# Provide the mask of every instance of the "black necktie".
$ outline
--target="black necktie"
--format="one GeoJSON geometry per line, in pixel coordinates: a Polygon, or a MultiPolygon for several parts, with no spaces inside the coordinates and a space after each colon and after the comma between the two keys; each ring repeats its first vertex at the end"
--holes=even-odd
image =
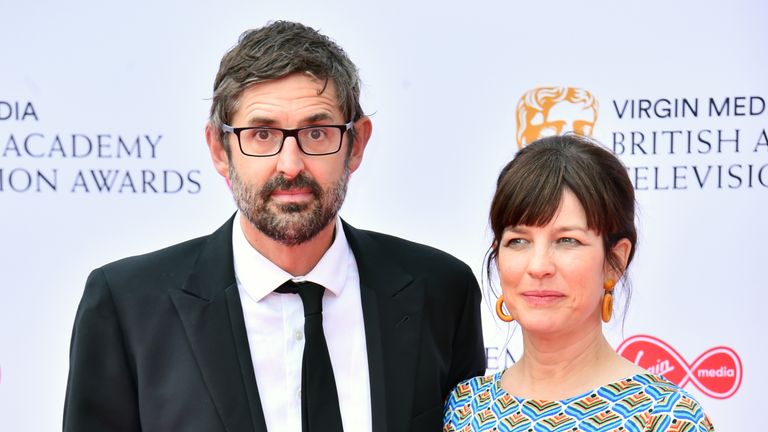
{"type": "Polygon", "coordinates": [[[281,293],[290,293],[299,294],[302,301],[305,315],[305,341],[302,364],[301,393],[302,421],[302,432],[334,432],[343,430],[336,385],[331,362],[322,326],[322,298],[325,290],[323,286],[310,282],[297,283],[289,280],[274,291],[281,293]]]}

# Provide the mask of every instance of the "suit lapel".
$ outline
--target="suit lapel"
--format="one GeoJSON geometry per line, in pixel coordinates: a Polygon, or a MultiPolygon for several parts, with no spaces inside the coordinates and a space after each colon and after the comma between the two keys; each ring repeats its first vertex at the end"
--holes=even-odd
{"type": "MultiPolygon", "coordinates": [[[[211,235],[201,250],[194,269],[182,289],[169,291],[171,298],[179,314],[197,362],[214,404],[228,432],[267,432],[257,387],[235,278],[231,243],[233,218],[227,223],[211,235]]],[[[369,235],[343,223],[345,233],[358,265],[370,377],[373,431],[407,430],[411,418],[424,291],[422,286],[405,270],[369,235]]]]}
{"type": "Polygon", "coordinates": [[[266,432],[266,428],[255,379],[238,291],[235,280],[231,242],[233,221],[232,217],[228,222],[211,235],[201,250],[194,268],[182,289],[169,291],[172,300],[179,314],[196,360],[217,411],[228,431],[261,431],[266,432]]]}
{"type": "Polygon", "coordinates": [[[379,243],[364,231],[359,231],[344,223],[344,230],[358,265],[370,377],[373,432],[381,432],[391,430],[408,430],[413,402],[421,317],[424,294],[423,288],[407,271],[403,269],[379,243]]]}

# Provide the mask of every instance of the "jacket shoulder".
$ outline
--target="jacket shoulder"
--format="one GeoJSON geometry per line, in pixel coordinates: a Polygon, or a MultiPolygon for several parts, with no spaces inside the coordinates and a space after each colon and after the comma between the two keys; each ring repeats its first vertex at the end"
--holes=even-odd
{"type": "Polygon", "coordinates": [[[107,264],[97,269],[103,272],[108,279],[129,280],[134,278],[167,277],[179,269],[189,269],[194,263],[202,247],[209,236],[203,236],[160,249],[152,252],[124,258],[107,264]]]}
{"type": "Polygon", "coordinates": [[[403,268],[418,269],[429,272],[438,271],[443,274],[452,275],[463,275],[472,274],[470,267],[462,261],[450,254],[434,247],[418,243],[398,237],[373,231],[350,228],[354,237],[365,239],[371,245],[375,247],[389,258],[399,263],[403,268]]]}

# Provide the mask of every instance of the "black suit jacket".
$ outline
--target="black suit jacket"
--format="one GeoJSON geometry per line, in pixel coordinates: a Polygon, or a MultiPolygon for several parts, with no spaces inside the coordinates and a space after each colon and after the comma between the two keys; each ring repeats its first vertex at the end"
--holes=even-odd
{"type": "MultiPolygon", "coordinates": [[[[234,273],[231,242],[233,219],[212,234],[145,255],[124,259],[91,272],[75,320],[71,345],[70,366],[64,414],[64,432],[115,431],[173,432],[178,431],[266,431],[234,273]]],[[[479,309],[480,291],[468,266],[441,251],[389,236],[343,226],[358,265],[370,377],[373,431],[440,431],[442,424],[443,402],[450,389],[461,380],[484,373],[485,361],[479,309]]]]}

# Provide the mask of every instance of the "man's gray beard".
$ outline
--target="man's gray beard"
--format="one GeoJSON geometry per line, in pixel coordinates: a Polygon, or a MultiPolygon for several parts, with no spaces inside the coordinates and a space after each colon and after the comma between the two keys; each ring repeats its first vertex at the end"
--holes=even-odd
{"type": "Polygon", "coordinates": [[[288,180],[281,176],[273,177],[259,188],[245,184],[239,177],[231,162],[229,166],[229,177],[236,205],[245,217],[261,232],[270,238],[287,246],[299,245],[313,238],[335,218],[345,198],[349,176],[349,168],[345,161],[345,167],[341,178],[328,189],[324,191],[318,183],[303,172],[293,179],[288,180]],[[271,195],[276,189],[309,188],[315,199],[308,203],[294,203],[282,204],[271,202],[271,195]]]}

